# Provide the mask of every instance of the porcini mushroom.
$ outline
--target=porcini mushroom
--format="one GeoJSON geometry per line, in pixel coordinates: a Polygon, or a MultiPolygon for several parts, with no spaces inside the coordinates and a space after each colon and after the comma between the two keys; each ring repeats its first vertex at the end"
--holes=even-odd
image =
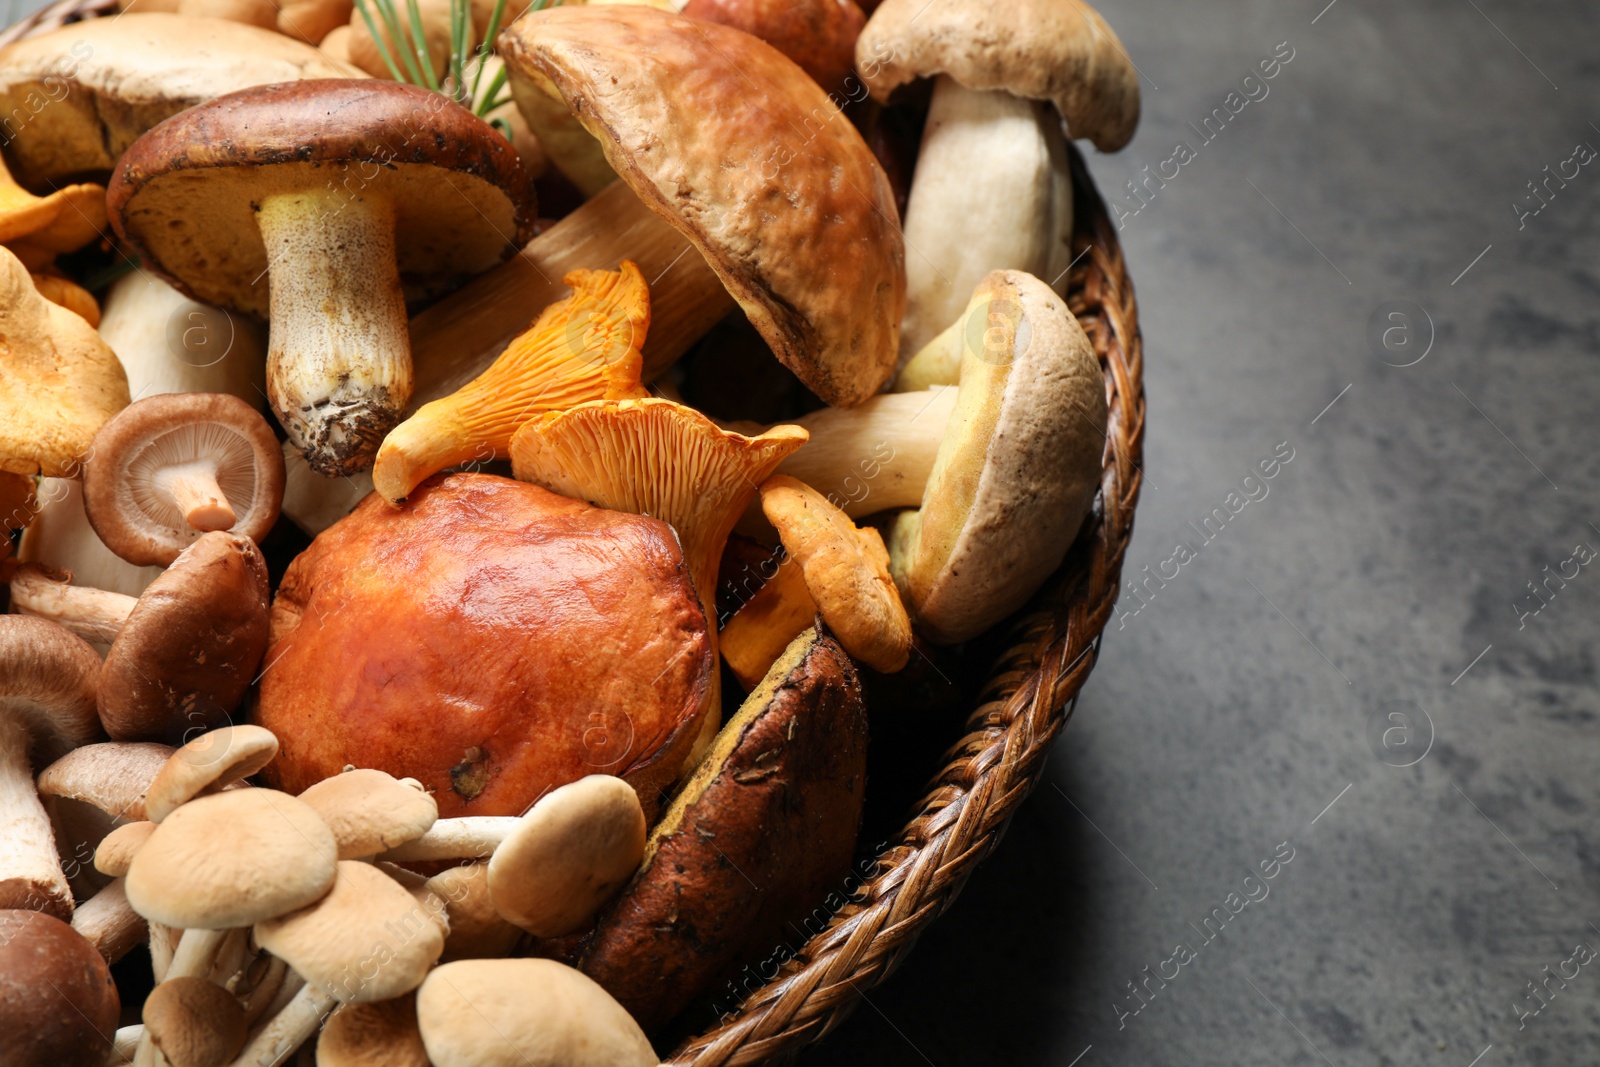
{"type": "Polygon", "coordinates": [[[876,528],[858,529],[842,511],[804,483],[780,473],[764,481],[760,489],[763,512],[778,532],[788,556],[778,571],[729,621],[721,633],[722,654],[745,688],[752,691],[789,644],[820,613],[832,634],[852,657],[885,674],[903,669],[911,651],[911,625],[889,573],[889,554],[876,528]]]}
{"type": "Polygon", "coordinates": [[[85,939],[56,917],[27,910],[0,910],[0,1034],[5,1034],[3,1052],[6,1067],[103,1067],[112,1051],[109,1035],[116,1029],[121,1003],[106,962],[85,939]]]}
{"type": "Polygon", "coordinates": [[[547,959],[465,960],[441,965],[428,976],[417,993],[417,1021],[430,1062],[437,1067],[612,1067],[654,1067],[659,1062],[647,1038],[627,1012],[591,979],[563,964],[547,959]]]}
{"type": "Polygon", "coordinates": [[[265,411],[265,330],[254,319],[192,300],[152,274],[137,270],[114,281],[106,293],[99,335],[116,353],[127,375],[131,393],[142,398],[163,393],[227,393],[265,411]]]}
{"type": "Polygon", "coordinates": [[[239,705],[266,651],[268,635],[269,586],[265,562],[253,540],[230,533],[211,532],[191,543],[138,599],[70,584],[67,578],[31,563],[19,566],[10,584],[13,609],[57,622],[88,640],[110,643],[98,699],[100,717],[108,733],[117,740],[163,739],[175,742],[220,724],[239,705]]]}
{"type": "Polygon", "coordinates": [[[732,26],[765,41],[797,63],[820,87],[830,94],[843,92],[854,67],[856,40],[867,20],[856,0],[689,0],[680,11],[685,16],[732,26]]]}
{"type": "Polygon", "coordinates": [[[145,818],[158,823],[179,808],[197,797],[217,792],[260,771],[276,756],[279,748],[277,738],[269,731],[254,725],[237,725],[212,730],[186,743],[172,754],[146,790],[145,818]]]}
{"type": "Polygon", "coordinates": [[[284,487],[283,456],[267,421],[246,402],[228,394],[174,393],[148,397],[129,405],[102,426],[91,444],[91,456],[84,465],[84,502],[89,521],[106,545],[122,558],[139,565],[167,565],[204,533],[227,530],[259,542],[276,521],[284,487]]]}
{"type": "MultiPolygon", "coordinates": [[[[724,431],[701,413],[672,401],[653,399],[592,402],[542,416],[525,424],[512,439],[511,454],[515,477],[607,508],[651,515],[672,524],[682,542],[686,563],[708,619],[716,619],[715,593],[718,567],[727,538],[760,482],[808,439],[805,430],[783,424],[752,438],[724,431]]],[[[720,687],[709,686],[700,744],[690,756],[691,768],[719,723],[720,687]]]]}
{"type": "Polygon", "coordinates": [[[434,295],[512,255],[532,230],[532,192],[508,143],[497,131],[442,95],[409,84],[327,79],[248,89],[199,105],[151,130],[124,154],[107,190],[112,223],[148,267],[204,302],[270,317],[267,387],[275,414],[316,471],[331,476],[367,468],[383,436],[396,425],[413,387],[404,297],[434,295]]]}
{"type": "Polygon", "coordinates": [[[1039,279],[1016,271],[995,271],[981,282],[973,301],[993,300],[1015,309],[984,333],[982,345],[965,344],[957,401],[927,481],[920,510],[900,514],[889,537],[892,570],[920,630],[935,643],[954,643],[970,639],[1016,610],[1059,565],[1089,509],[1099,485],[1107,408],[1104,379],[1089,339],[1061,298],[1039,279]]]}
{"type": "Polygon", "coordinates": [[[299,799],[317,811],[334,835],[341,860],[372,857],[421,837],[437,820],[437,803],[417,785],[406,784],[381,771],[355,768],[311,786],[300,794],[299,799]]]}
{"type": "Polygon", "coordinates": [[[319,1034],[316,1047],[317,1067],[431,1067],[417,1025],[414,994],[408,994],[390,1000],[342,1005],[329,1018],[319,1034]]]}
{"type": "Polygon", "coordinates": [[[650,321],[649,291],[637,265],[625,260],[619,272],[584,270],[570,272],[562,281],[573,289],[571,295],[545,308],[530,328],[513,341],[483,374],[447,397],[426,404],[387,435],[379,449],[372,473],[375,490],[392,503],[397,503],[426,477],[454,464],[507,457],[514,432],[535,415],[589,401],[646,397],[650,393],[640,385],[643,345],[650,321]]]}
{"type": "Polygon", "coordinates": [[[255,26],[269,30],[277,30],[280,11],[277,4],[270,0],[178,0],[176,15],[187,18],[215,18],[255,26]]]}
{"type": "Polygon", "coordinates": [[[11,615],[0,616],[0,826],[6,827],[4,856],[0,858],[0,907],[45,911],[67,920],[72,914],[73,900],[55,845],[50,820],[35,790],[31,765],[45,765],[71,749],[100,739],[100,724],[94,709],[94,694],[100,671],[99,657],[86,642],[48,620],[11,615]]]}
{"type": "Polygon", "coordinates": [[[560,293],[555,281],[569,270],[634,259],[652,285],[653,322],[644,352],[646,381],[678,357],[737,302],[782,362],[827,403],[850,406],[874,394],[892,373],[903,301],[904,251],[888,181],[864,141],[803,70],[769,46],[740,31],[637,5],[532,10],[501,34],[497,43],[515,93],[557,96],[599,141],[626,188],[607,188],[528,245],[519,264],[497,270],[416,318],[411,334],[418,363],[418,399],[432,400],[482,369],[525,324],[524,308],[548,303],[560,293]]]}
{"type": "Polygon", "coordinates": [[[188,976],[169,979],[158,984],[146,999],[142,1009],[142,1018],[149,1041],[171,1067],[224,1067],[243,1046],[246,1036],[245,1012],[237,999],[221,987],[201,977],[188,976]]]}
{"type": "Polygon", "coordinates": [[[115,355],[84,319],[39,295],[26,268],[9,249],[0,248],[0,349],[6,356],[0,367],[0,470],[21,474],[78,477],[92,438],[103,423],[130,402],[126,377],[115,355]]]}
{"type": "Polygon", "coordinates": [[[255,940],[305,978],[306,984],[292,1003],[256,1034],[239,1059],[248,1064],[276,1064],[308,1038],[335,1004],[387,1001],[416,989],[442,951],[444,935],[406,890],[370,864],[340,860],[333,888],[316,903],[255,925],[255,940]]]}
{"type": "Polygon", "coordinates": [[[41,187],[81,174],[110,171],[129,144],[154,124],[198,103],[247,86],[316,78],[360,76],[328,62],[315,48],[275,32],[220,19],[147,12],[148,0],[138,0],[138,7],[112,18],[82,21],[14,42],[0,51],[0,113],[28,118],[8,128],[7,157],[23,185],[41,187]]]}
{"type": "Polygon", "coordinates": [[[856,66],[875,99],[886,103],[894,90],[920,77],[937,77],[904,222],[906,243],[917,252],[907,262],[908,297],[901,339],[903,357],[916,353],[959,313],[974,285],[991,269],[1018,269],[1059,283],[1071,258],[1072,198],[1062,122],[1071,137],[1088,137],[1105,152],[1119,149],[1131,139],[1139,114],[1138,76],[1116,36],[1097,12],[1081,0],[1027,0],[998,7],[987,0],[959,0],[931,5],[922,0],[886,0],[875,11],[856,42],[856,66]]]}
{"type": "Polygon", "coordinates": [[[538,937],[559,937],[581,929],[638,868],[645,847],[646,820],[635,791],[618,777],[593,775],[554,790],[539,800],[487,862],[488,886],[496,911],[504,918],[538,937]]]}

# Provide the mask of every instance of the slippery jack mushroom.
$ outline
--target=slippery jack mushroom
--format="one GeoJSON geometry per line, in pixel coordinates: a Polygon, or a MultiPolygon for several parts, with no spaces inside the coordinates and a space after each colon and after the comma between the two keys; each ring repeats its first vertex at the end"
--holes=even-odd
{"type": "Polygon", "coordinates": [[[88,640],[110,643],[97,697],[100,718],[112,739],[181,742],[183,738],[219,725],[240,705],[267,649],[270,593],[266,563],[254,541],[232,533],[211,532],[188,545],[139,598],[71,585],[70,578],[30,563],[18,567],[10,583],[13,611],[50,618],[88,640]]]}
{"type": "Polygon", "coordinates": [[[559,1064],[563,1067],[656,1067],[659,1061],[644,1033],[624,1008],[594,981],[573,968],[549,959],[513,959],[505,960],[464,960],[443,964],[427,976],[416,996],[417,1024],[430,1061],[436,1067],[526,1067],[529,1063],[559,1064]]]}
{"type": "Polygon", "coordinates": [[[618,777],[593,775],[561,787],[542,797],[489,859],[487,866],[488,887],[495,909],[504,919],[539,937],[560,937],[583,928],[638,868],[644,852],[647,827],[644,813],[634,789],[618,777]]]}
{"type": "Polygon", "coordinates": [[[366,469],[382,439],[397,423],[413,389],[405,300],[437,294],[511,256],[532,232],[534,197],[513,149],[499,133],[448,98],[415,86],[380,81],[324,80],[260,86],[223,96],[166,120],[131,145],[113,173],[107,196],[112,223],[147,266],[200,301],[270,317],[267,381],[272,410],[314,470],[329,477],[366,469]]]}
{"type": "Polygon", "coordinates": [[[530,243],[519,257],[538,268],[502,267],[424,312],[411,325],[420,400],[437,399],[480,370],[526,325],[524,308],[546,304],[560,295],[556,280],[573,268],[633,259],[651,281],[654,317],[644,355],[646,381],[662,371],[738,303],[780,360],[826,403],[849,406],[871,397],[893,373],[904,297],[904,246],[888,181],[864,140],[805,72],[773,48],[738,30],[634,4],[565,6],[526,12],[496,42],[523,113],[538,93],[554,99],[597,138],[620,178],[530,243]]]}
{"type": "Polygon", "coordinates": [[[562,280],[573,293],[542,310],[536,321],[507,348],[483,374],[447,397],[428,403],[390,432],[379,449],[372,473],[374,487],[388,502],[397,504],[429,475],[459,463],[507,457],[514,432],[535,415],[595,400],[640,399],[650,394],[640,383],[643,345],[650,322],[650,296],[645,281],[634,262],[624,260],[619,271],[581,270],[568,273],[562,280]]]}
{"type": "MultiPolygon", "coordinates": [[[[514,436],[510,449],[515,477],[608,509],[647,514],[670,523],[681,540],[686,563],[708,620],[716,620],[715,592],[721,556],[728,537],[759,485],[786,457],[807,442],[808,434],[798,426],[780,425],[751,438],[722,430],[700,412],[670,400],[652,399],[591,402],[541,416],[525,424],[514,436]]],[[[702,732],[685,770],[693,768],[720,724],[720,690],[715,673],[708,688],[702,732]]]]}
{"type": "Polygon", "coordinates": [[[0,910],[0,1034],[4,1034],[4,1063],[18,1067],[104,1067],[113,1051],[108,1036],[116,1029],[121,1001],[106,963],[85,940],[57,918],[31,910],[0,910]]]}
{"type": "Polygon", "coordinates": [[[22,262],[8,249],[0,248],[0,350],[7,352],[4,373],[0,373],[0,470],[26,475],[39,473],[53,477],[78,478],[96,432],[108,418],[129,404],[128,381],[116,356],[84,318],[40,296],[22,262]]]}
{"type": "Polygon", "coordinates": [[[169,565],[205,532],[226,531],[260,542],[276,521],[284,490],[284,458],[269,424],[249,403],[227,394],[176,393],[151,396],[133,403],[107,421],[95,436],[83,472],[84,505],[90,523],[107,547],[125,560],[138,565],[169,565]]]}
{"type": "Polygon", "coordinates": [[[923,0],[883,0],[856,41],[857,69],[876,100],[886,103],[896,89],[918,78],[936,78],[906,212],[905,240],[918,253],[907,261],[908,297],[900,347],[903,358],[914,354],[959,313],[973,287],[989,269],[1022,269],[1058,284],[1071,258],[1072,194],[1065,135],[1090,138],[1102,151],[1120,150],[1131,138],[1139,116],[1139,78],[1116,35],[1095,10],[1081,0],[1027,0],[1002,6],[983,0],[957,0],[930,6],[923,0]]]}
{"type": "Polygon", "coordinates": [[[720,640],[723,657],[747,691],[754,690],[791,642],[821,614],[831,633],[852,657],[883,673],[894,673],[907,665],[911,646],[911,624],[889,572],[890,556],[876,528],[858,529],[843,512],[806,484],[782,474],[767,479],[760,488],[762,509],[779,534],[787,556],[775,575],[725,624],[720,640]]]}
{"type": "Polygon", "coordinates": [[[56,847],[50,819],[36,791],[31,766],[47,764],[71,749],[100,739],[101,729],[95,710],[95,692],[100,672],[100,658],[86,642],[48,620],[6,614],[0,617],[0,826],[5,826],[5,852],[0,861],[0,908],[17,908],[47,912],[67,921],[73,914],[73,898],[56,847]]]}

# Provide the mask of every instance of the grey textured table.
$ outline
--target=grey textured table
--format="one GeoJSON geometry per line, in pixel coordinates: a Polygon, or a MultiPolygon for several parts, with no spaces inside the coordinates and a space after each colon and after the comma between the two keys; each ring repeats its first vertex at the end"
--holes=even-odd
{"type": "Polygon", "coordinates": [[[1149,403],[1146,484],[1124,579],[1149,579],[1143,605],[1130,592],[1045,777],[999,850],[903,965],[805,1064],[1067,1065],[1587,1065],[1600,1062],[1600,967],[1579,944],[1600,950],[1600,694],[1600,561],[1581,563],[1600,533],[1600,166],[1574,147],[1600,143],[1600,7],[1582,2],[1307,0],[1293,3],[1106,0],[1100,6],[1144,75],[1142,129],[1124,153],[1090,160],[1102,193],[1126,203],[1122,237],[1141,301],[1149,403]],[[1241,83],[1281,42],[1294,55],[1269,82],[1241,83]],[[1282,443],[1294,453],[1270,481],[1240,482],[1282,443]],[[1146,167],[1174,177],[1132,201],[1124,185],[1146,167]],[[1542,209],[1526,183],[1552,176],[1542,209]],[[1194,158],[1164,166],[1184,141],[1194,158]]]}

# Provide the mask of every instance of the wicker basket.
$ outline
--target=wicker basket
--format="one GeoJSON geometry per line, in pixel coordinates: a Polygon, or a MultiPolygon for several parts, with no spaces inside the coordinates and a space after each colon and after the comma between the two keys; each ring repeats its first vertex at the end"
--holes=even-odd
{"type": "MultiPolygon", "coordinates": [[[[768,983],[752,993],[715,1028],[683,1042],[666,1062],[673,1067],[743,1067],[789,1059],[803,1046],[820,1039],[844,1020],[865,992],[883,981],[908,954],[920,934],[954,901],[971,872],[1000,841],[1010,818],[1037,782],[1043,764],[1097,658],[1100,638],[1114,605],[1140,487],[1145,408],[1137,305],[1116,232],[1076,148],[1070,152],[1075,195],[1075,229],[1067,301],[1090,338],[1104,371],[1109,411],[1100,493],[1062,567],[1025,610],[1001,626],[1006,640],[960,738],[861,889],[768,983]]],[[[117,9],[114,0],[60,0],[0,33],[0,44],[117,9]]]]}

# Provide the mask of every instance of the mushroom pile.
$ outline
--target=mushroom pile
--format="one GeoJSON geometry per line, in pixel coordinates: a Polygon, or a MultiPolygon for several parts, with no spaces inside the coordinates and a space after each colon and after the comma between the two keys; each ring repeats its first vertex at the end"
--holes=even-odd
{"type": "Polygon", "coordinates": [[[0,105],[10,116],[0,166],[0,1008],[0,1066],[138,1064],[642,1065],[729,1009],[733,986],[821,910],[837,912],[881,764],[869,761],[868,734],[923,730],[929,688],[1035,597],[1078,536],[1101,482],[1108,392],[1092,343],[1065,301],[1073,245],[1071,139],[1120,149],[1138,123],[1138,79],[1114,32],[1083,1],[761,0],[140,0],[137,9],[24,38],[0,50],[0,105]]]}

